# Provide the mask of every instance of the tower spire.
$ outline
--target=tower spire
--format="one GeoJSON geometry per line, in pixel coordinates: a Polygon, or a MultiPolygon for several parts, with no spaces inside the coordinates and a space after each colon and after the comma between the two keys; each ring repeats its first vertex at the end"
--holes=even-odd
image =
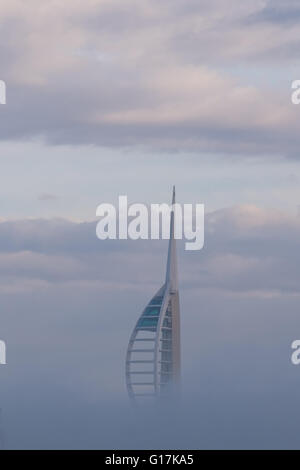
{"type": "Polygon", "coordinates": [[[170,219],[170,237],[169,241],[168,254],[166,276],[166,283],[170,283],[170,290],[175,293],[178,289],[177,261],[176,249],[175,228],[175,186],[173,186],[172,203],[172,207],[170,219]]]}

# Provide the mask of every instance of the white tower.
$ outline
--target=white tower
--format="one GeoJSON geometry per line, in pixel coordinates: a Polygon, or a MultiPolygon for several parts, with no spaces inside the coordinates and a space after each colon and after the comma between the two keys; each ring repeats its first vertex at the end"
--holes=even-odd
{"type": "Polygon", "coordinates": [[[149,302],[138,320],[130,338],[126,359],[126,383],[130,398],[145,397],[156,397],[168,395],[174,387],[179,385],[180,377],[180,316],[177,267],[176,242],[174,234],[175,216],[174,206],[175,202],[175,187],[173,187],[172,208],[170,220],[170,236],[165,283],[149,302]]]}

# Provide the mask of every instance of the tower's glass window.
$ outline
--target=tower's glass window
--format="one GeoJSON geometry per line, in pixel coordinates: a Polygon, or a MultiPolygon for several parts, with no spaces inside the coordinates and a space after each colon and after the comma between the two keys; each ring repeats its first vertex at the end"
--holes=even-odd
{"type": "Polygon", "coordinates": [[[158,296],[154,297],[150,302],[149,305],[161,305],[163,297],[164,296],[158,296]]]}
{"type": "Polygon", "coordinates": [[[148,308],[147,306],[143,313],[143,316],[158,316],[160,311],[160,307],[152,307],[148,306],[148,308]]]}
{"type": "Polygon", "coordinates": [[[160,317],[146,318],[145,318],[141,317],[138,323],[138,327],[156,327],[158,322],[158,318],[160,317]]]}

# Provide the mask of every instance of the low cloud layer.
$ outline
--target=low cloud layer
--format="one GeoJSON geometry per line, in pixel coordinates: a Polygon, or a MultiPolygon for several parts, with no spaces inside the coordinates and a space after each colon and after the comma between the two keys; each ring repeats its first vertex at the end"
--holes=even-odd
{"type": "Polygon", "coordinates": [[[176,405],[176,415],[170,409],[135,411],[130,409],[127,399],[124,377],[125,352],[131,331],[143,307],[163,281],[166,256],[166,242],[100,242],[95,235],[96,223],[74,223],[64,220],[31,220],[1,221],[0,228],[1,339],[7,342],[7,365],[0,368],[2,384],[0,398],[4,436],[7,448],[269,448],[287,448],[297,446],[298,406],[298,369],[290,363],[291,342],[299,337],[299,264],[298,260],[300,223],[298,219],[279,212],[246,206],[221,210],[207,215],[205,249],[197,253],[185,252],[181,243],[178,247],[181,309],[183,386],[181,403],[176,405]]]}

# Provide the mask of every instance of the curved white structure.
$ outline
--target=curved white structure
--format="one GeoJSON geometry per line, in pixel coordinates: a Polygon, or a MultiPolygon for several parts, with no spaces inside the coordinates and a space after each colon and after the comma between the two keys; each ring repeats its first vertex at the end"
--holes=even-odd
{"type": "Polygon", "coordinates": [[[177,271],[176,244],[174,233],[174,220],[175,188],[173,188],[172,209],[170,221],[170,237],[168,253],[167,269],[165,282],[148,304],[138,320],[130,338],[126,359],[126,383],[130,398],[145,397],[158,397],[169,393],[174,384],[178,384],[180,377],[180,316],[177,271]]]}

